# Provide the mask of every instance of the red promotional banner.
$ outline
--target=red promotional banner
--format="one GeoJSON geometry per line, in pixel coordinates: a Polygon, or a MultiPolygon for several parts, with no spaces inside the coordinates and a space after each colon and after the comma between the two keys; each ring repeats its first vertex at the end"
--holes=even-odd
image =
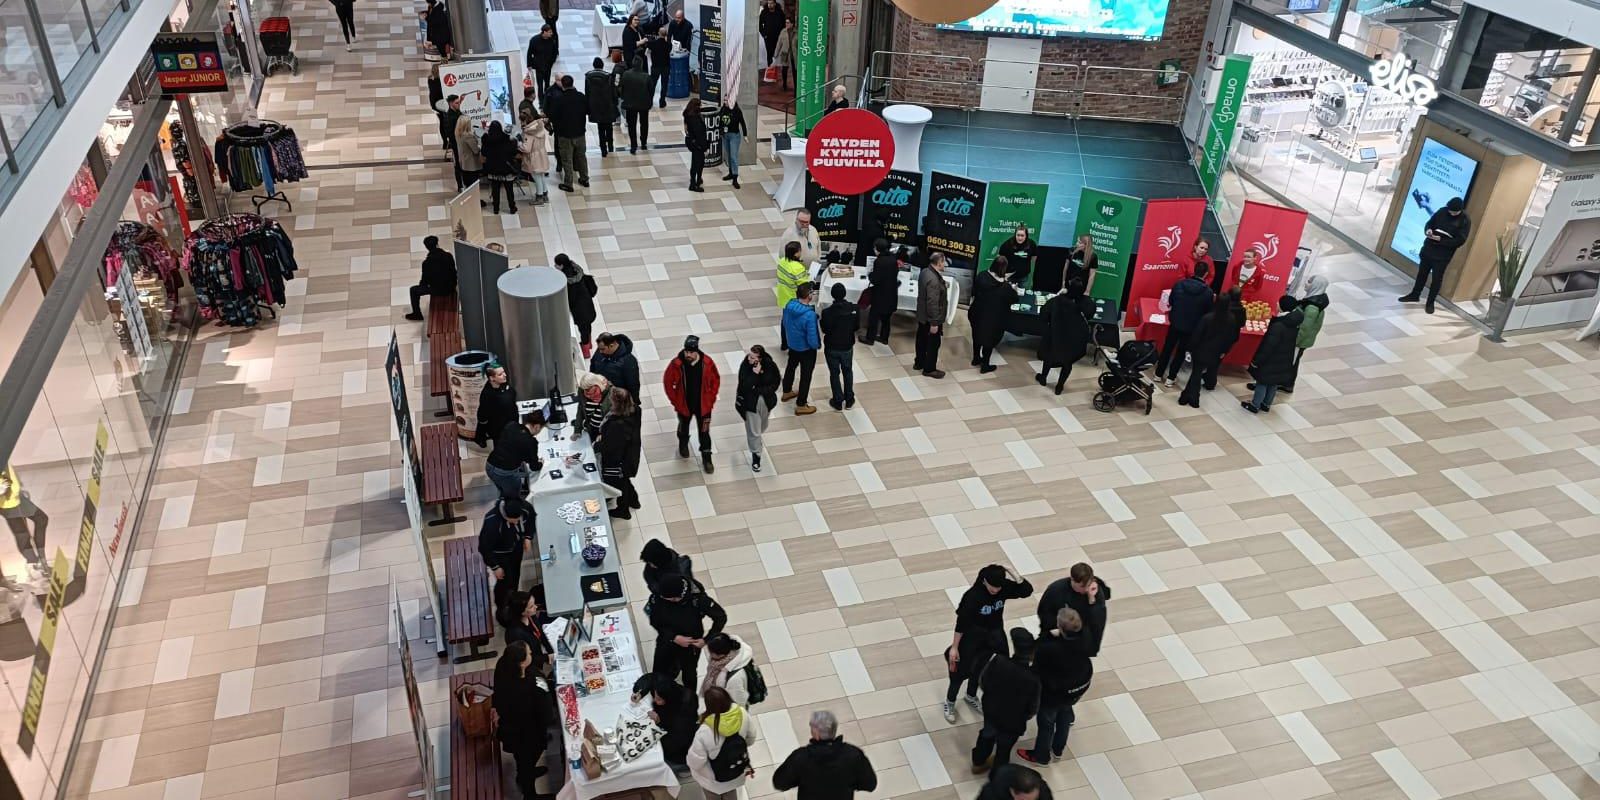
{"type": "Polygon", "coordinates": [[[1254,274],[1245,279],[1242,286],[1242,301],[1263,303],[1275,314],[1276,302],[1286,292],[1308,212],[1247,200],[1235,235],[1233,252],[1224,288],[1230,288],[1240,282],[1240,269],[1246,252],[1255,252],[1259,265],[1254,274]]]}
{"type": "Polygon", "coordinates": [[[887,123],[872,112],[860,109],[842,109],[825,115],[810,132],[806,140],[807,167],[816,183],[828,191],[843,195],[859,195],[877,187],[887,176],[894,158],[895,143],[887,123]]]}
{"type": "Polygon", "coordinates": [[[1131,326],[1136,324],[1135,315],[1139,300],[1146,297],[1158,297],[1182,278],[1192,273],[1191,255],[1195,242],[1199,239],[1202,222],[1207,203],[1205,198],[1152,199],[1146,202],[1144,220],[1131,277],[1125,324],[1131,326]]]}

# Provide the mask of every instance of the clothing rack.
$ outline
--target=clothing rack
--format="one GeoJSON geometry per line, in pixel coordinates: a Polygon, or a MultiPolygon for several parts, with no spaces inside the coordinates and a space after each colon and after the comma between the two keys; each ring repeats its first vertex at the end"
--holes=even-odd
{"type": "Polygon", "coordinates": [[[289,236],[278,223],[255,214],[235,213],[209,222],[194,232],[185,249],[182,266],[188,272],[203,317],[217,320],[224,325],[252,327],[259,322],[262,310],[276,319],[275,305],[286,305],[286,281],[292,279],[297,268],[289,236]]]}
{"type": "Polygon", "coordinates": [[[177,290],[178,256],[164,237],[150,226],[138,221],[124,220],[118,222],[103,256],[105,287],[116,287],[122,268],[135,269],[135,276],[141,278],[158,278],[171,291],[177,290]]]}
{"type": "Polygon", "coordinates": [[[219,136],[215,146],[215,160],[219,174],[232,190],[242,192],[262,186],[264,193],[251,196],[251,201],[257,213],[268,202],[281,202],[292,212],[292,204],[276,184],[301,180],[308,175],[298,139],[293,129],[273,121],[254,119],[228,126],[219,136]]]}

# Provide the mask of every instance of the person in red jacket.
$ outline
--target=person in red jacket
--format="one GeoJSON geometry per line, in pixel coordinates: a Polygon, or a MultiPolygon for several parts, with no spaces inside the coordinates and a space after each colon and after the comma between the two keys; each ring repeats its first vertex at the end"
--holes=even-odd
{"type": "Polygon", "coordinates": [[[663,379],[665,390],[678,418],[677,432],[680,458],[689,458],[689,424],[692,417],[696,421],[703,469],[708,475],[713,472],[710,430],[711,417],[720,387],[720,377],[716,364],[701,353],[698,336],[690,335],[685,340],[682,350],[667,366],[663,379]]]}

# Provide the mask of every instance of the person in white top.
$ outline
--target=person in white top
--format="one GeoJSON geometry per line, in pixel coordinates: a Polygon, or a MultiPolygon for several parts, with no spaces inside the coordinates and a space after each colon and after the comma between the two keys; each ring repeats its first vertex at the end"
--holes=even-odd
{"type": "Polygon", "coordinates": [[[740,637],[725,633],[720,633],[706,639],[705,656],[705,674],[700,689],[703,708],[705,692],[714,687],[726,690],[738,707],[749,707],[748,678],[744,669],[753,662],[753,649],[740,637]]]}
{"type": "Polygon", "coordinates": [[[809,271],[821,256],[821,247],[817,230],[811,224],[811,212],[803,208],[796,213],[794,225],[781,237],[780,241],[796,241],[800,243],[801,249],[798,259],[809,271]]]}
{"type": "Polygon", "coordinates": [[[739,787],[756,774],[747,753],[757,740],[758,734],[753,716],[734,703],[727,691],[714,686],[705,693],[706,708],[687,755],[687,762],[692,776],[702,789],[706,800],[736,800],[739,787]],[[718,779],[719,771],[725,779],[718,779]]]}

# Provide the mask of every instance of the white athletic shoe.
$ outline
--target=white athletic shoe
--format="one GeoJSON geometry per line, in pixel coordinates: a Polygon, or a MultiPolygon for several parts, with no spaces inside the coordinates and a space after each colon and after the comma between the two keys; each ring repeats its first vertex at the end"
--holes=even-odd
{"type": "Polygon", "coordinates": [[[955,703],[950,701],[944,701],[942,705],[943,715],[947,723],[954,724],[957,722],[956,707],[955,703]]]}
{"type": "Polygon", "coordinates": [[[964,698],[968,706],[972,708],[975,712],[982,713],[982,710],[978,698],[975,696],[967,693],[964,698]]]}

